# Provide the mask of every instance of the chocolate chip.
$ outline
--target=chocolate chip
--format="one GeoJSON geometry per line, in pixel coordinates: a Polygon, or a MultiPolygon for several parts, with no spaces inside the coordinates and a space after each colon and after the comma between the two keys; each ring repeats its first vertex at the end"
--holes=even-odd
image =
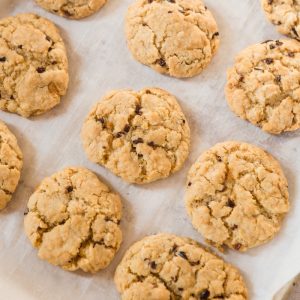
{"type": "Polygon", "coordinates": [[[72,186],[68,186],[66,189],[68,193],[71,193],[73,191],[73,187],[72,186]]]}
{"type": "Polygon", "coordinates": [[[105,121],[103,117],[97,118],[96,116],[96,121],[97,121],[103,124],[105,123],[105,121]]]}
{"type": "Polygon", "coordinates": [[[138,158],[142,158],[143,156],[143,154],[138,154],[138,158]]]}
{"type": "Polygon", "coordinates": [[[229,199],[226,204],[226,206],[231,207],[229,208],[234,208],[235,206],[235,204],[233,200],[229,199]]]}
{"type": "Polygon", "coordinates": [[[134,140],[131,142],[134,144],[139,144],[144,142],[145,141],[141,138],[138,138],[134,140]]]}
{"type": "Polygon", "coordinates": [[[70,17],[74,15],[70,12],[66,10],[63,10],[63,14],[68,17],[70,17]]]}
{"type": "Polygon", "coordinates": [[[188,259],[185,252],[181,251],[180,251],[176,254],[179,256],[184,259],[188,260],[188,259]]]}
{"type": "Polygon", "coordinates": [[[216,155],[218,156],[216,157],[218,162],[222,162],[222,160],[221,156],[216,155]]]}
{"type": "Polygon", "coordinates": [[[21,49],[23,48],[23,45],[18,45],[18,48],[21,49]]]}
{"type": "Polygon", "coordinates": [[[184,125],[186,122],[187,121],[183,119],[182,121],[184,125]]]}
{"type": "Polygon", "coordinates": [[[47,70],[43,67],[39,67],[36,69],[38,73],[43,73],[47,70]]]}
{"type": "Polygon", "coordinates": [[[119,132],[114,136],[117,138],[119,138],[126,133],[123,132],[119,132]]]}
{"type": "Polygon", "coordinates": [[[276,40],[276,45],[279,46],[283,45],[283,42],[279,41],[280,40],[276,40]]]}
{"type": "Polygon", "coordinates": [[[268,42],[273,42],[273,40],[265,40],[265,41],[260,44],[270,43],[268,42]]]}
{"type": "Polygon", "coordinates": [[[268,4],[270,5],[273,4],[273,0],[268,0],[268,4]]]}
{"type": "Polygon", "coordinates": [[[234,230],[236,230],[238,227],[238,225],[234,224],[231,229],[234,230]]]}
{"type": "Polygon", "coordinates": [[[161,67],[165,67],[166,65],[166,61],[162,58],[159,59],[155,62],[161,66],[161,67]]]}
{"type": "Polygon", "coordinates": [[[138,115],[142,115],[141,108],[140,104],[139,106],[138,104],[135,109],[135,113],[138,115]]]}
{"type": "Polygon", "coordinates": [[[281,75],[276,75],[275,78],[275,82],[280,83],[281,81],[281,75]]]}
{"type": "Polygon", "coordinates": [[[244,76],[242,74],[239,79],[239,82],[243,82],[244,80],[244,76]]]}
{"type": "Polygon", "coordinates": [[[193,184],[190,182],[189,181],[188,186],[191,186],[193,184]]]}
{"type": "Polygon", "coordinates": [[[209,290],[208,289],[204,289],[206,290],[201,291],[199,295],[199,299],[202,300],[207,300],[209,298],[210,294],[209,290]]]}
{"type": "Polygon", "coordinates": [[[51,38],[47,35],[46,36],[46,40],[50,42],[52,42],[51,38]]]}
{"type": "Polygon", "coordinates": [[[215,32],[212,36],[212,38],[214,38],[220,35],[219,32],[215,32]]]}
{"type": "Polygon", "coordinates": [[[234,245],[234,249],[236,250],[240,250],[242,246],[242,244],[238,243],[234,245]]]}
{"type": "Polygon", "coordinates": [[[185,289],[181,288],[178,288],[179,291],[183,291],[185,289]]]}
{"type": "Polygon", "coordinates": [[[270,44],[269,48],[272,50],[272,49],[276,48],[274,44],[270,44]]]}
{"type": "Polygon", "coordinates": [[[0,62],[5,62],[6,61],[6,57],[0,57],[0,62]]]}
{"type": "Polygon", "coordinates": [[[146,144],[154,149],[157,148],[158,144],[157,146],[153,141],[149,142],[146,144]]]}
{"type": "Polygon", "coordinates": [[[266,58],[265,60],[266,64],[270,65],[271,64],[275,61],[271,58],[266,58]]]}
{"type": "Polygon", "coordinates": [[[156,269],[157,265],[155,261],[151,261],[150,264],[150,266],[152,269],[156,269]]]}
{"type": "Polygon", "coordinates": [[[14,100],[15,99],[13,95],[11,95],[10,98],[12,100],[14,100]]]}
{"type": "Polygon", "coordinates": [[[123,130],[124,130],[124,132],[128,133],[130,130],[130,125],[128,124],[126,124],[123,130]]]}
{"type": "Polygon", "coordinates": [[[288,56],[290,57],[294,57],[296,55],[292,52],[288,52],[288,56]]]}

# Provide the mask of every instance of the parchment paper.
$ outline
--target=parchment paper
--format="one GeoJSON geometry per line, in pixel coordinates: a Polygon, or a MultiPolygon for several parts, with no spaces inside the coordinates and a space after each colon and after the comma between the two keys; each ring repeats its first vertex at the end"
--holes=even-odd
{"type": "Polygon", "coordinates": [[[68,93],[59,106],[47,114],[29,120],[1,111],[0,118],[5,121],[16,135],[25,157],[25,162],[20,185],[8,208],[0,213],[0,299],[13,300],[33,299],[42,300],[119,299],[113,280],[113,273],[125,251],[132,243],[146,235],[163,231],[191,237],[199,241],[203,241],[200,235],[192,228],[184,209],[184,185],[187,171],[202,151],[221,141],[230,140],[239,140],[254,143],[272,153],[281,163],[288,178],[292,207],[281,232],[273,242],[244,254],[229,252],[224,255],[225,259],[240,268],[246,279],[253,300],[270,300],[278,289],[300,271],[300,131],[276,137],[268,134],[238,118],[227,107],[223,92],[227,67],[232,65],[235,54],[250,44],[280,37],[273,26],[267,22],[260,7],[260,0],[207,0],[206,4],[212,10],[219,24],[221,39],[221,46],[211,65],[199,76],[188,80],[180,80],[161,75],[133,60],[126,46],[124,35],[124,15],[128,6],[134,0],[110,0],[101,11],[89,18],[79,21],[70,21],[51,14],[36,6],[33,0],[0,0],[0,18],[22,12],[35,12],[55,22],[60,28],[68,49],[71,81],[68,93]],[[181,171],[165,180],[142,186],[129,185],[103,168],[88,162],[82,149],[79,135],[83,120],[93,104],[108,90],[122,88],[140,89],[147,86],[157,86],[165,89],[177,96],[189,121],[192,132],[192,150],[188,160],[181,171]],[[69,273],[38,259],[36,253],[23,233],[23,214],[28,199],[34,188],[44,177],[70,165],[81,165],[90,168],[122,195],[124,202],[124,215],[122,224],[124,239],[121,249],[109,268],[92,276],[81,273],[69,273]]]}

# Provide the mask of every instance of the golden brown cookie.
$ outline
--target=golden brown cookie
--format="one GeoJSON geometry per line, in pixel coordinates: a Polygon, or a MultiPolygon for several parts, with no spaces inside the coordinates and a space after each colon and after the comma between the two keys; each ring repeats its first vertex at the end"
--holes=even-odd
{"type": "Polygon", "coordinates": [[[300,52],[300,44],[297,40],[271,40],[258,44],[253,45],[245,49],[236,57],[234,66],[228,70],[226,91],[226,95],[230,108],[241,118],[249,121],[253,124],[260,127],[265,131],[275,134],[279,134],[286,131],[293,131],[300,128],[300,70],[299,66],[300,52]]]}
{"type": "Polygon", "coordinates": [[[51,12],[67,18],[74,19],[81,19],[91,15],[98,11],[106,2],[106,0],[35,0],[38,5],[51,12]]]}
{"type": "Polygon", "coordinates": [[[28,204],[28,211],[24,221],[25,232],[34,247],[38,249],[38,256],[52,264],[70,271],[81,269],[86,272],[96,272],[107,267],[114,257],[120,246],[122,239],[122,233],[119,226],[122,210],[120,197],[113,192],[90,171],[83,168],[67,168],[43,180],[37,189],[30,198],[28,204]]]}
{"type": "Polygon", "coordinates": [[[61,98],[66,92],[69,80],[68,71],[68,63],[64,43],[57,29],[53,23],[45,19],[33,14],[21,14],[14,17],[10,17],[0,20],[0,109],[27,117],[44,113],[60,103],[61,98]]]}
{"type": "Polygon", "coordinates": [[[219,45],[219,31],[214,17],[201,0],[176,0],[172,1],[160,0],[136,0],[129,8],[126,19],[126,34],[128,46],[133,56],[141,63],[149,66],[158,72],[170,75],[176,77],[191,77],[200,73],[210,62],[217,50],[219,45]]]}
{"type": "Polygon", "coordinates": [[[243,279],[238,270],[213,254],[191,239],[184,238],[169,234],[159,234],[146,237],[129,248],[118,267],[115,274],[115,282],[118,290],[121,294],[123,300],[167,300],[172,299],[195,300],[223,299],[230,300],[244,300],[248,299],[248,293],[243,279]]]}
{"type": "Polygon", "coordinates": [[[209,243],[219,248],[228,247],[240,251],[244,251],[267,242],[273,238],[279,231],[284,217],[289,209],[289,197],[287,181],[279,164],[273,157],[258,147],[248,144],[234,141],[221,143],[216,145],[202,154],[189,171],[186,195],[186,208],[193,225],[204,237],[209,243]]]}
{"type": "Polygon", "coordinates": [[[84,148],[90,160],[104,166],[117,175],[129,182],[141,184],[150,182],[167,177],[181,168],[189,153],[190,137],[190,130],[185,117],[175,97],[163,90],[155,88],[147,88],[137,92],[130,90],[121,90],[113,91],[105,95],[103,99],[95,105],[84,122],[81,135],[84,148]]]}
{"type": "Polygon", "coordinates": [[[300,0],[261,0],[263,8],[267,17],[276,27],[279,32],[283,34],[288,35],[293,38],[300,39],[300,22],[299,18],[300,12],[300,0]]]}
{"type": "Polygon", "coordinates": [[[21,171],[23,164],[23,156],[21,151],[18,145],[16,138],[2,121],[0,121],[0,210],[6,207],[7,203],[11,200],[12,195],[17,187],[20,177],[21,171]]]}

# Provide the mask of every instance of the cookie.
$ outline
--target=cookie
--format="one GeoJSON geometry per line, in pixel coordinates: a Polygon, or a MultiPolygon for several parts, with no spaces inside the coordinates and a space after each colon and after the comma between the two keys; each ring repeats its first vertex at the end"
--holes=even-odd
{"type": "Polygon", "coordinates": [[[0,109],[27,117],[44,113],[59,104],[61,98],[66,92],[68,84],[68,64],[65,47],[62,39],[54,24],[45,19],[33,14],[21,14],[14,17],[10,17],[0,20],[0,109]]]}
{"type": "Polygon", "coordinates": [[[287,181],[279,164],[273,157],[258,147],[244,143],[232,141],[218,144],[202,154],[189,171],[186,195],[186,208],[193,225],[204,237],[209,243],[221,249],[228,247],[243,252],[267,242],[273,238],[279,231],[284,217],[289,209],[289,197],[287,181]]]}
{"type": "Polygon", "coordinates": [[[134,299],[147,300],[157,300],[182,299],[197,300],[220,299],[243,300],[248,299],[248,293],[243,279],[237,269],[226,263],[220,258],[211,253],[196,242],[190,239],[168,234],[156,234],[158,235],[149,236],[131,246],[120,263],[116,270],[115,277],[115,283],[124,300],[134,299]]]}
{"type": "Polygon", "coordinates": [[[189,153],[190,137],[190,130],[185,117],[175,97],[165,91],[155,88],[148,88],[137,92],[130,90],[121,90],[113,91],[105,95],[101,101],[95,105],[84,122],[81,134],[84,148],[90,160],[105,167],[128,182],[141,184],[150,182],[167,177],[181,168],[189,153]]]}
{"type": "Polygon", "coordinates": [[[209,64],[217,50],[219,45],[219,31],[214,17],[201,0],[176,0],[172,1],[160,0],[137,0],[129,7],[126,19],[126,34],[128,46],[135,59],[161,73],[180,78],[196,76],[209,64]]]}
{"type": "Polygon", "coordinates": [[[83,168],[67,168],[43,180],[29,200],[28,207],[24,221],[25,233],[34,247],[38,249],[38,256],[52,264],[69,271],[81,270],[93,273],[105,268],[109,265],[119,248],[122,240],[122,233],[119,226],[122,210],[120,197],[113,192],[90,171],[83,168]]]}
{"type": "Polygon", "coordinates": [[[296,39],[300,39],[300,22],[299,18],[300,10],[300,4],[299,0],[261,0],[263,8],[268,19],[276,26],[277,30],[281,33],[289,36],[296,39]]]}
{"type": "Polygon", "coordinates": [[[51,12],[64,17],[72,19],[79,19],[84,18],[93,14],[99,10],[106,2],[106,0],[59,0],[61,1],[53,0],[35,0],[38,5],[51,12]]]}
{"type": "Polygon", "coordinates": [[[4,209],[9,201],[11,200],[12,195],[16,189],[20,178],[20,175],[23,164],[23,156],[21,151],[17,143],[17,139],[16,138],[2,121],[0,121],[0,210],[4,209]]]}
{"type": "Polygon", "coordinates": [[[228,70],[226,90],[226,95],[229,105],[233,112],[243,119],[250,121],[253,124],[272,134],[278,134],[288,131],[294,131],[300,127],[300,43],[295,40],[279,40],[273,41],[269,40],[260,44],[256,44],[249,47],[242,51],[236,58],[234,66],[228,70]]]}

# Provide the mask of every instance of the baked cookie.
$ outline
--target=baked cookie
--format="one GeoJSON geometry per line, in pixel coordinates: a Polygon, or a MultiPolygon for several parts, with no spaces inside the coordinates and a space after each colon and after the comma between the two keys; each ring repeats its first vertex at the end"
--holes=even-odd
{"type": "Polygon", "coordinates": [[[17,139],[16,138],[2,121],[0,121],[0,210],[4,209],[9,201],[11,200],[12,195],[16,188],[18,184],[20,177],[21,170],[23,165],[23,156],[21,151],[17,143],[17,139]]]}
{"type": "Polygon", "coordinates": [[[158,72],[170,75],[176,77],[191,77],[200,73],[210,62],[217,50],[219,45],[219,34],[216,22],[210,11],[206,7],[201,0],[174,0],[170,1],[162,0],[136,0],[129,8],[126,19],[126,35],[129,48],[135,58],[141,63],[149,66],[158,72]]]}
{"type": "Polygon", "coordinates": [[[276,27],[279,32],[283,34],[288,35],[293,38],[300,39],[300,18],[299,20],[300,12],[300,0],[261,0],[263,8],[267,17],[276,27]]]}
{"type": "Polygon", "coordinates": [[[237,142],[225,142],[216,145],[202,154],[189,171],[186,195],[186,208],[194,226],[206,239],[210,243],[220,249],[225,246],[243,252],[271,240],[280,229],[283,219],[289,209],[289,198],[287,181],[279,164],[273,157],[258,147],[249,144],[237,142]]]}
{"type": "Polygon", "coordinates": [[[105,167],[128,182],[141,184],[151,182],[168,176],[181,168],[189,153],[190,137],[190,130],[185,117],[175,97],[160,89],[154,88],[148,88],[137,92],[130,90],[119,90],[110,92],[92,109],[84,123],[81,134],[84,148],[90,160],[105,167]]]}
{"type": "Polygon", "coordinates": [[[43,180],[37,189],[29,199],[28,208],[24,222],[25,232],[34,247],[38,249],[38,256],[52,264],[59,266],[68,271],[74,271],[78,269],[93,273],[108,266],[114,257],[120,246],[122,239],[122,233],[119,226],[122,208],[120,197],[113,192],[90,171],[83,168],[67,168],[43,180]]]}
{"type": "Polygon", "coordinates": [[[67,18],[74,19],[80,19],[91,15],[98,11],[106,2],[106,0],[35,0],[38,5],[51,12],[67,18]]]}
{"type": "Polygon", "coordinates": [[[0,20],[0,109],[27,117],[44,113],[58,104],[61,98],[66,92],[68,84],[68,65],[65,46],[54,24],[47,20],[36,15],[30,14],[21,14],[14,17],[10,17],[0,20]]]}
{"type": "Polygon", "coordinates": [[[300,44],[297,40],[278,40],[274,41],[269,41],[251,46],[242,51],[236,58],[234,67],[228,70],[227,78],[226,95],[230,108],[241,118],[249,121],[253,124],[260,127],[265,131],[275,134],[279,134],[286,131],[294,131],[300,127],[300,44]]]}
{"type": "Polygon", "coordinates": [[[147,300],[167,300],[171,299],[198,300],[218,299],[243,300],[248,299],[248,293],[243,279],[240,274],[236,269],[205,249],[198,243],[188,238],[184,238],[169,234],[156,234],[158,235],[149,236],[134,244],[126,253],[123,259],[116,270],[115,277],[115,282],[118,290],[121,294],[123,300],[130,300],[134,299],[147,300]]]}

